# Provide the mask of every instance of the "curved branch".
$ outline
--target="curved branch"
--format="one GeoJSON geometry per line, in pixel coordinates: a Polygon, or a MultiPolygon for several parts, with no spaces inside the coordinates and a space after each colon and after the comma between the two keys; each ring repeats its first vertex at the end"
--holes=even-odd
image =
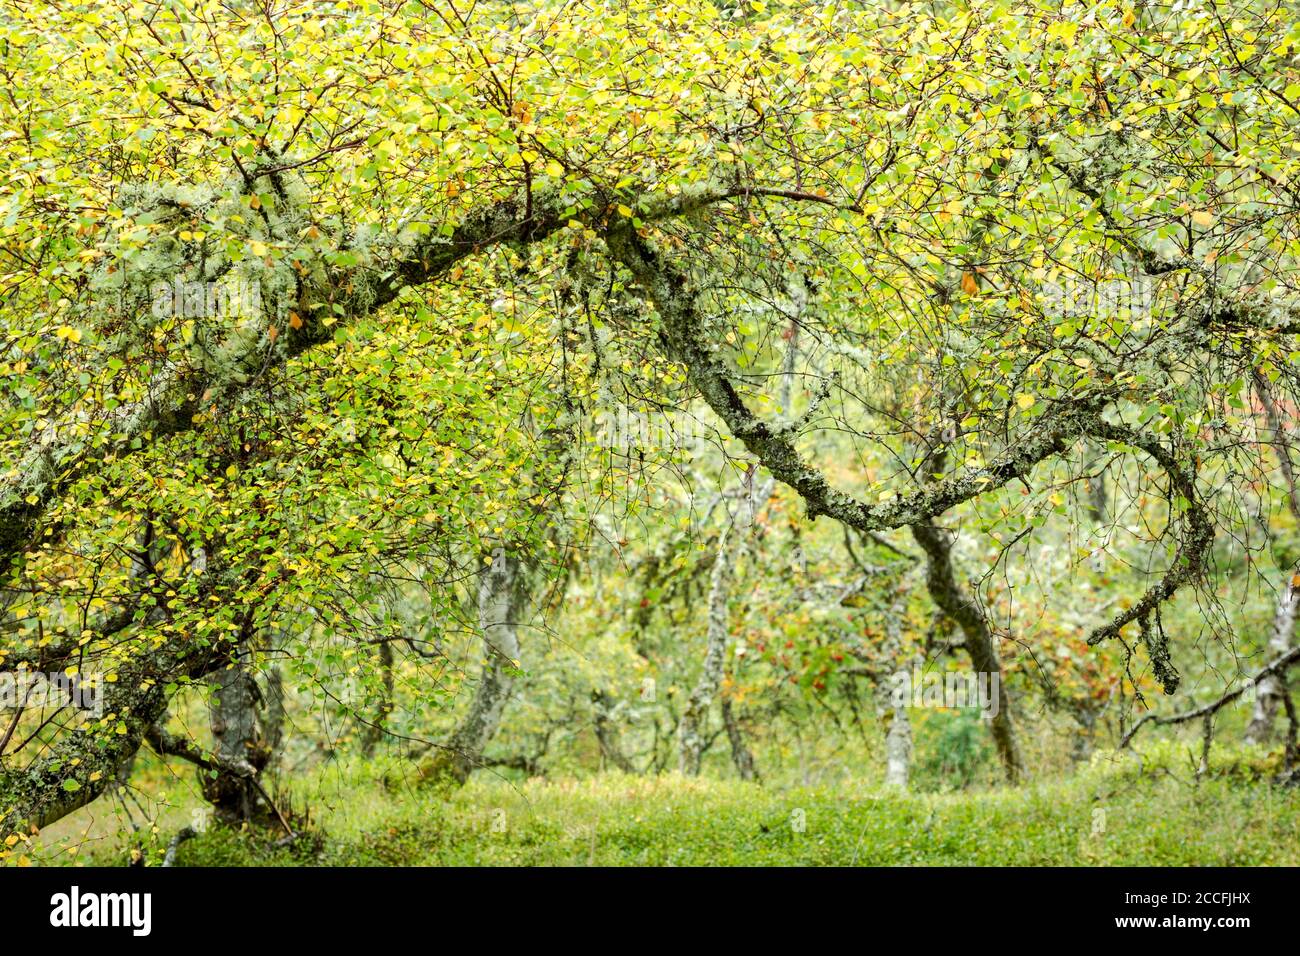
{"type": "Polygon", "coordinates": [[[1117,615],[1110,623],[1094,630],[1087,640],[1091,646],[1118,636],[1123,627],[1134,621],[1142,622],[1143,635],[1155,669],[1166,694],[1172,694],[1180,681],[1162,644],[1150,636],[1149,617],[1162,603],[1170,598],[1183,586],[1201,576],[1215,536],[1215,530],[1196,488],[1195,473],[1184,467],[1171,452],[1154,438],[1131,429],[1102,422],[1092,436],[1118,442],[1140,449],[1156,461],[1169,477],[1173,490],[1186,501],[1187,533],[1183,536],[1171,567],[1133,606],[1117,615]]]}
{"type": "Polygon", "coordinates": [[[1029,474],[1039,462],[1066,452],[1074,442],[1100,424],[1098,414],[1103,404],[1099,399],[1083,399],[1035,422],[1034,431],[983,467],[971,468],[874,507],[830,486],[821,471],[807,462],[794,446],[792,431],[763,422],[749,408],[701,335],[704,324],[695,294],[684,271],[662,259],[625,219],[618,219],[606,233],[606,244],[615,258],[628,268],[662,320],[660,336],[668,356],[683,364],[689,381],[730,430],[777,480],[792,487],[804,499],[810,519],[825,514],[865,534],[924,522],[954,507],[1029,474]]]}
{"type": "MultiPolygon", "coordinates": [[[[321,287],[303,292],[311,304],[327,302],[338,306],[325,311],[299,305],[300,325],[271,334],[269,317],[260,316],[260,328],[233,330],[216,351],[228,357],[218,369],[170,365],[157,372],[142,398],[109,411],[78,411],[46,426],[17,458],[0,468],[0,581],[32,541],[44,515],[71,486],[107,461],[130,455],[160,439],[192,429],[208,410],[238,399],[267,369],[276,367],[332,338],[335,326],[372,313],[395,300],[404,289],[436,281],[460,261],[502,243],[530,243],[545,240],[575,220],[590,226],[599,225],[606,212],[602,206],[570,213],[559,198],[545,199],[511,197],[473,211],[449,235],[424,236],[399,246],[394,258],[366,270],[332,270],[321,287]]],[[[622,198],[636,205],[644,222],[688,215],[714,203],[752,195],[768,195],[791,199],[826,200],[772,188],[741,188],[711,182],[673,194],[622,198]]]]}
{"type": "Polygon", "coordinates": [[[654,306],[661,319],[660,339],[668,356],[683,364],[689,381],[730,430],[776,479],[792,487],[804,499],[810,519],[824,514],[865,533],[923,524],[953,507],[1028,475],[1039,462],[1065,454],[1081,437],[1096,437],[1126,443],[1149,454],[1168,475],[1174,490],[1186,500],[1188,528],[1170,570],[1132,607],[1092,633],[1087,640],[1092,646],[1116,635],[1132,621],[1144,622],[1144,635],[1166,693],[1175,690],[1179,676],[1145,625],[1151,614],[1185,584],[1199,576],[1214,538],[1214,528],[1196,491],[1194,474],[1158,441],[1135,430],[1105,422],[1100,413],[1108,401],[1105,393],[1096,393],[1035,420],[1033,430],[985,466],[966,469],[874,507],[830,486],[821,470],[808,463],[794,446],[792,432],[763,422],[750,410],[704,337],[703,311],[686,271],[665,259],[624,219],[614,219],[604,238],[611,254],[631,272],[644,297],[654,306]]]}
{"type": "Polygon", "coordinates": [[[1256,685],[1266,677],[1285,670],[1300,660],[1300,647],[1295,647],[1272,661],[1237,688],[1227,692],[1217,699],[1200,707],[1173,715],[1159,716],[1152,713],[1146,714],[1124,733],[1118,745],[1118,750],[1126,748],[1144,724],[1167,725],[1178,724],[1211,716],[1223,707],[1240,697],[1249,687],[1256,685]]]}

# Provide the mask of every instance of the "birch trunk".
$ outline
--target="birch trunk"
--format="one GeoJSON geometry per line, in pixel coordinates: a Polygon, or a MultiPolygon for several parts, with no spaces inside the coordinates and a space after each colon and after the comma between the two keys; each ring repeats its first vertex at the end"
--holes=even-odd
{"type": "MultiPolygon", "coordinates": [[[[904,696],[901,700],[886,681],[879,685],[886,693],[881,709],[888,719],[885,741],[886,761],[886,785],[904,790],[909,786],[913,743],[908,710],[909,702],[904,696]]],[[[902,659],[902,647],[903,639],[899,622],[905,613],[900,601],[896,601],[889,607],[886,630],[889,640],[891,656],[896,660],[902,659]]],[[[905,665],[910,666],[911,661],[906,661],[905,665]]]]}
{"type": "Polygon", "coordinates": [[[723,679],[726,646],[729,636],[728,605],[736,555],[731,543],[743,530],[738,526],[744,519],[739,517],[736,523],[723,532],[711,573],[708,606],[706,650],[702,672],[698,681],[688,698],[678,726],[678,769],[685,775],[694,776],[699,774],[704,742],[702,727],[704,719],[723,679]]]}
{"type": "Polygon", "coordinates": [[[632,774],[636,773],[635,767],[623,752],[619,744],[617,732],[611,717],[609,702],[606,694],[598,689],[592,692],[593,720],[596,737],[603,760],[625,773],[632,774]]]}
{"type": "Polygon", "coordinates": [[[733,763],[741,780],[754,781],[759,779],[754,758],[745,738],[744,732],[734,711],[730,693],[723,693],[721,702],[722,716],[730,744],[733,763]]]}
{"type": "MultiPolygon", "coordinates": [[[[681,773],[691,776],[699,775],[704,742],[702,731],[703,722],[725,676],[725,653],[730,631],[729,606],[734,567],[749,547],[751,529],[758,512],[765,507],[775,488],[775,478],[770,478],[743,503],[732,525],[720,536],[714,565],[711,571],[708,607],[706,653],[702,675],[688,699],[678,727],[678,762],[681,773]]],[[[778,400],[783,414],[789,414],[792,407],[796,364],[798,360],[800,321],[808,302],[808,289],[800,277],[788,288],[790,324],[781,368],[778,400]]],[[[753,757],[744,740],[743,730],[730,711],[730,701],[723,700],[724,722],[732,747],[733,759],[743,780],[756,779],[753,757]]]]}
{"type": "Polygon", "coordinates": [[[266,744],[258,714],[260,697],[254,678],[244,661],[240,659],[234,666],[218,671],[214,676],[215,689],[210,704],[210,720],[218,766],[244,766],[252,769],[253,775],[242,775],[224,770],[200,772],[203,795],[212,804],[217,820],[235,826],[248,822],[270,825],[276,822],[274,811],[266,802],[257,778],[270,760],[271,749],[266,744]]]}
{"type": "Polygon", "coordinates": [[[936,605],[960,627],[965,638],[964,643],[973,669],[978,673],[998,676],[998,708],[990,723],[990,732],[1009,783],[1018,783],[1024,771],[1009,703],[1009,696],[1003,679],[994,637],[982,609],[975,598],[957,582],[951,559],[952,544],[947,531],[932,523],[911,525],[912,535],[926,555],[927,588],[936,605]]]}
{"type": "MultiPolygon", "coordinates": [[[[729,606],[735,566],[748,550],[751,530],[757,514],[766,504],[775,486],[774,480],[769,479],[753,498],[743,502],[731,526],[721,534],[714,563],[711,569],[704,666],[700,678],[688,699],[678,726],[678,762],[680,772],[690,776],[698,775],[704,746],[703,723],[725,677],[726,650],[730,635],[729,606]]],[[[742,751],[749,753],[743,742],[743,731],[737,722],[726,729],[734,747],[736,737],[741,738],[742,751]]]]}
{"type": "Polygon", "coordinates": [[[283,758],[283,748],[285,713],[285,695],[282,672],[278,666],[272,666],[266,669],[264,697],[265,705],[263,721],[263,734],[269,755],[268,768],[274,770],[283,758]]]}
{"type": "MultiPolygon", "coordinates": [[[[1252,717],[1245,733],[1246,743],[1263,745],[1269,742],[1273,733],[1273,726],[1277,711],[1286,692],[1285,671],[1268,675],[1258,684],[1252,717]]],[[[1294,637],[1298,610],[1300,606],[1300,591],[1288,580],[1276,609],[1269,641],[1269,660],[1285,653],[1290,647],[1294,637]]]]}
{"type": "Polygon", "coordinates": [[[391,643],[383,640],[379,645],[378,654],[382,684],[382,697],[370,722],[363,728],[361,746],[363,754],[367,757],[373,756],[375,749],[385,736],[387,720],[394,708],[394,658],[391,643]]]}
{"type": "Polygon", "coordinates": [[[912,737],[906,704],[891,703],[892,717],[886,736],[886,785],[904,790],[908,788],[912,747],[912,737]]]}
{"type": "Polygon", "coordinates": [[[484,667],[468,713],[450,737],[440,753],[423,764],[418,775],[423,781],[463,784],[475,768],[482,765],[484,750],[496,732],[512,689],[520,655],[518,618],[526,598],[521,561],[501,548],[496,548],[490,562],[479,575],[478,612],[485,657],[484,667]]]}

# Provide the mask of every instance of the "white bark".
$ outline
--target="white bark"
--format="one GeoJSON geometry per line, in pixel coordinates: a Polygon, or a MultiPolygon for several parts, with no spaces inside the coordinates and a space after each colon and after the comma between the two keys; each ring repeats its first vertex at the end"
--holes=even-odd
{"type": "MultiPolygon", "coordinates": [[[[1266,676],[1259,682],[1252,717],[1245,734],[1246,742],[1254,744],[1266,744],[1272,735],[1275,716],[1285,691],[1285,671],[1266,676]]],[[[1300,607],[1300,590],[1287,581],[1276,608],[1268,646],[1270,659],[1285,653],[1290,647],[1295,633],[1298,611],[1300,607]]]]}
{"type": "Polygon", "coordinates": [[[912,747],[912,737],[906,704],[894,703],[892,707],[893,715],[886,737],[886,785],[905,790],[908,788],[912,747]]]}
{"type": "MultiPolygon", "coordinates": [[[[881,711],[889,717],[885,741],[886,763],[885,785],[905,790],[909,787],[913,743],[908,707],[910,702],[907,696],[898,696],[888,680],[879,684],[883,694],[881,711]]],[[[886,628],[889,657],[911,667],[912,661],[903,659],[901,623],[906,612],[901,600],[895,600],[887,611],[886,628]]]]}
{"type": "Polygon", "coordinates": [[[756,493],[754,497],[742,503],[730,527],[722,532],[711,574],[708,604],[705,660],[700,678],[687,701],[678,729],[679,751],[679,769],[684,775],[698,775],[704,743],[702,732],[703,722],[724,678],[726,650],[730,635],[729,606],[735,566],[748,550],[750,543],[750,534],[755,518],[770,498],[776,483],[770,478],[756,493]]]}
{"type": "MultiPolygon", "coordinates": [[[[678,756],[679,770],[684,774],[698,776],[704,744],[702,733],[703,720],[723,679],[726,646],[729,635],[728,607],[733,570],[736,557],[731,544],[740,529],[734,524],[722,533],[711,574],[708,607],[706,649],[702,673],[687,702],[678,727],[679,752],[678,756]]],[[[741,506],[742,516],[748,510],[741,506]]]]}

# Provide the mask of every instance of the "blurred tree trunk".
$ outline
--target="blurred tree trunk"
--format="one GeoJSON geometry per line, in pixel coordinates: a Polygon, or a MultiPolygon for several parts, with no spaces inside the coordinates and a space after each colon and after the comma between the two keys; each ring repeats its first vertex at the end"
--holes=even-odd
{"type": "MultiPolygon", "coordinates": [[[[1287,692],[1285,671],[1267,675],[1258,684],[1252,717],[1245,732],[1246,743],[1263,745],[1270,741],[1278,708],[1287,692]]],[[[1298,606],[1300,602],[1300,590],[1289,579],[1285,584],[1275,612],[1268,648],[1270,659],[1285,653],[1290,647],[1295,634],[1298,606]]]]}
{"type": "Polygon", "coordinates": [[[886,785],[906,790],[909,784],[912,746],[912,736],[906,704],[892,703],[891,708],[892,714],[886,736],[886,785]]]}
{"type": "MultiPolygon", "coordinates": [[[[1293,516],[1300,522],[1300,499],[1290,446],[1282,415],[1267,377],[1256,368],[1253,372],[1254,386],[1263,406],[1265,417],[1279,461],[1279,465],[1286,487],[1286,502],[1293,516]]],[[[1273,733],[1273,726],[1278,707],[1287,693],[1286,672],[1267,675],[1258,685],[1252,717],[1245,732],[1246,743],[1267,744],[1273,733]]],[[[1268,645],[1270,659],[1286,652],[1294,639],[1300,595],[1293,578],[1285,582],[1276,608],[1268,645]]]]}
{"type": "Polygon", "coordinates": [[[526,601],[525,577],[519,558],[498,547],[479,575],[478,613],[485,658],[483,670],[468,713],[437,754],[424,762],[418,773],[422,781],[464,784],[474,769],[482,764],[483,752],[497,730],[513,685],[519,659],[518,618],[526,601]]]}
{"type": "Polygon", "coordinates": [[[735,713],[731,693],[724,690],[721,700],[721,706],[723,722],[727,732],[731,750],[732,759],[741,780],[752,781],[759,779],[754,758],[746,740],[744,732],[735,713]]]}
{"type": "Polygon", "coordinates": [[[1016,783],[1023,775],[1024,769],[1017,741],[1006,685],[1003,679],[994,637],[984,614],[975,597],[957,582],[951,559],[952,542],[947,530],[930,523],[911,525],[912,535],[926,555],[928,590],[936,605],[960,627],[964,636],[964,645],[975,673],[998,677],[998,708],[990,723],[990,732],[1009,782],[1016,783]]]}
{"type": "Polygon", "coordinates": [[[380,640],[378,650],[378,658],[381,672],[382,690],[382,697],[370,722],[363,728],[361,746],[363,754],[368,758],[373,756],[375,749],[385,736],[387,720],[394,707],[394,658],[391,643],[386,640],[380,640]]]}
{"type": "MultiPolygon", "coordinates": [[[[881,707],[887,723],[885,743],[886,759],[886,785],[906,790],[909,786],[913,741],[908,708],[910,702],[896,693],[887,681],[880,681],[879,686],[883,689],[888,689],[881,707]]],[[[903,637],[900,623],[905,612],[901,601],[896,597],[889,609],[886,624],[886,632],[889,642],[887,652],[892,659],[904,662],[904,666],[910,666],[913,662],[903,656],[903,637]]]]}
{"type": "Polygon", "coordinates": [[[732,543],[749,525],[744,515],[749,511],[742,505],[741,514],[720,538],[717,555],[711,573],[707,615],[706,650],[702,672],[685,705],[678,727],[678,767],[683,774],[692,776],[699,775],[704,742],[702,724],[723,679],[726,648],[730,632],[728,610],[731,582],[737,555],[732,543]]]}
{"type": "Polygon", "coordinates": [[[1086,461],[1085,466],[1089,476],[1087,480],[1088,503],[1087,507],[1090,519],[1099,526],[1109,519],[1109,507],[1106,480],[1104,449],[1093,448],[1086,461]]]}
{"type": "MultiPolygon", "coordinates": [[[[952,532],[931,522],[910,525],[911,534],[925,554],[927,589],[936,606],[960,628],[964,637],[963,645],[976,674],[987,674],[990,682],[997,675],[998,691],[997,712],[990,721],[990,733],[1009,782],[1015,784],[1023,777],[1024,769],[1016,735],[1009,697],[996,648],[996,638],[976,597],[958,582],[952,561],[952,532]]],[[[941,472],[947,457],[946,444],[935,443],[925,454],[920,467],[921,478],[928,483],[941,472]]]]}
{"type": "Polygon", "coordinates": [[[216,759],[214,769],[200,769],[202,793],[212,806],[218,821],[234,826],[250,823],[269,826],[276,822],[274,810],[268,803],[258,777],[269,763],[273,748],[268,745],[260,713],[262,700],[256,683],[242,650],[233,665],[213,674],[215,687],[210,702],[210,721],[216,759]],[[231,767],[249,768],[252,772],[231,772],[231,767]]]}
{"type": "MultiPolygon", "coordinates": [[[[678,766],[683,775],[698,776],[705,743],[702,728],[703,722],[725,676],[725,653],[730,634],[729,605],[735,566],[750,548],[753,522],[772,496],[777,481],[771,476],[756,490],[753,485],[759,465],[753,464],[745,480],[748,490],[731,525],[720,535],[711,574],[708,604],[706,652],[703,671],[685,706],[678,728],[678,766]]],[[[792,408],[796,364],[799,356],[800,321],[808,302],[808,288],[801,276],[792,281],[787,291],[790,323],[783,336],[787,343],[782,359],[778,400],[782,413],[788,415],[792,408]]],[[[732,747],[733,759],[743,779],[755,779],[757,775],[752,754],[744,740],[743,729],[730,713],[730,701],[723,698],[723,720],[732,747]]]]}
{"type": "Polygon", "coordinates": [[[269,754],[268,769],[273,770],[279,763],[283,755],[283,743],[285,715],[283,676],[279,667],[273,665],[267,668],[265,675],[263,696],[264,702],[263,733],[269,754]]]}
{"type": "Polygon", "coordinates": [[[611,720],[608,698],[604,691],[597,689],[592,692],[593,720],[596,737],[603,759],[625,773],[636,773],[636,769],[620,747],[615,728],[611,720]]]}

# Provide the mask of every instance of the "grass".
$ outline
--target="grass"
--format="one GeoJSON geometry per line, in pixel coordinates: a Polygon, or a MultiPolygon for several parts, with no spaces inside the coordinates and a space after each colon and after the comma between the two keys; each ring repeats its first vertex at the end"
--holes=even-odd
{"type": "MultiPolygon", "coordinates": [[[[1196,783],[1180,748],[1156,746],[1138,761],[1101,756],[1074,777],[1023,786],[951,793],[903,794],[851,783],[825,787],[754,786],[726,780],[609,775],[515,783],[480,774],[464,789],[440,792],[384,785],[381,766],[336,766],[294,794],[294,804],[309,803],[317,825],[295,847],[274,847],[276,835],[241,833],[215,827],[180,846],[178,865],[497,865],[501,866],[744,865],[1300,865],[1300,790],[1270,784],[1271,759],[1257,752],[1224,751],[1206,779],[1196,783]]],[[[47,832],[51,862],[123,863],[133,844],[155,861],[172,832],[188,820],[185,806],[173,806],[171,820],[160,820],[157,832],[131,842],[113,834],[73,856],[57,853],[47,832]]]]}

